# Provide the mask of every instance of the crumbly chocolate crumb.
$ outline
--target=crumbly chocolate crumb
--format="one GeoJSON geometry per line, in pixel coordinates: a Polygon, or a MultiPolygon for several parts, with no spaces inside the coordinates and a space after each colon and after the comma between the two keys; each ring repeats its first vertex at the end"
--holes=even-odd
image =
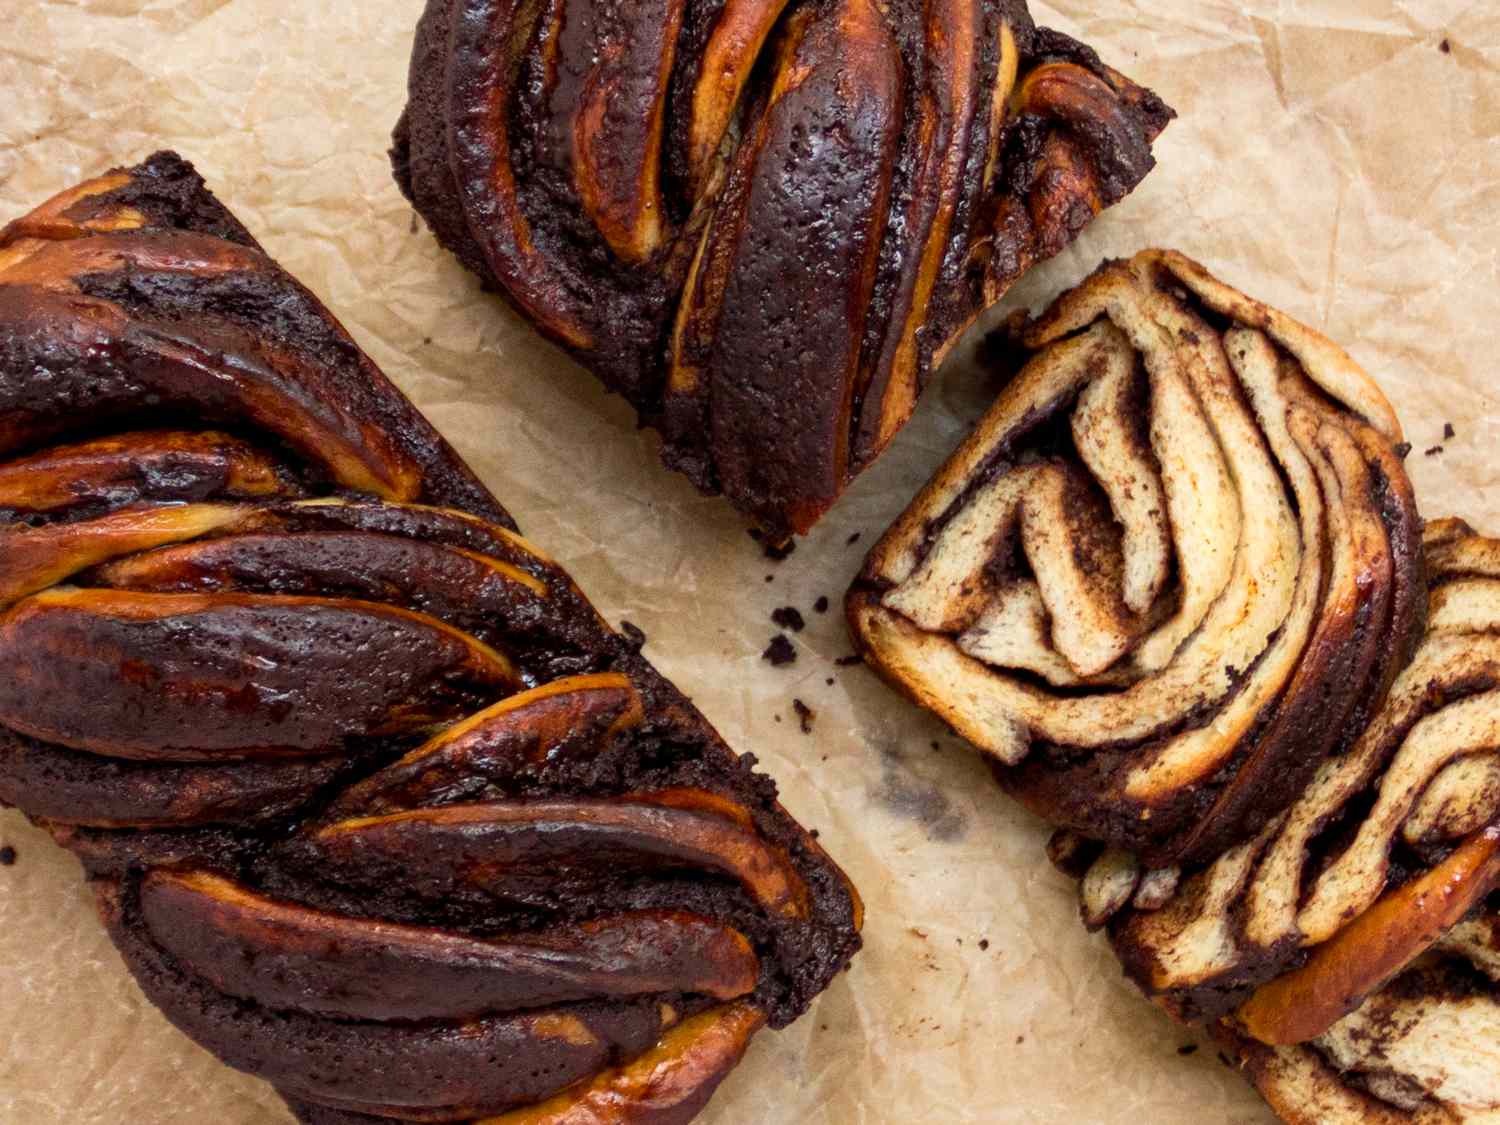
{"type": "Polygon", "coordinates": [[[1451,41],[1445,37],[1441,42],[1439,48],[1442,53],[1447,54],[1452,54],[1452,48],[1451,41]]]}
{"type": "Polygon", "coordinates": [[[1438,455],[1444,452],[1444,447],[1441,445],[1436,445],[1426,449],[1424,452],[1424,456],[1430,457],[1438,455]]]}
{"type": "Polygon", "coordinates": [[[825,684],[829,686],[834,685],[835,681],[834,677],[829,676],[825,680],[825,684]]]}
{"type": "Polygon", "coordinates": [[[15,864],[17,860],[17,850],[12,846],[7,845],[0,848],[0,866],[11,866],[15,864]]]}
{"type": "Polygon", "coordinates": [[[819,596],[816,600],[813,607],[815,612],[822,614],[827,612],[830,603],[828,596],[819,596]]]}
{"type": "Polygon", "coordinates": [[[930,744],[932,749],[935,751],[940,750],[940,743],[936,740],[932,740],[930,744]]]}
{"type": "Polygon", "coordinates": [[[861,664],[864,659],[862,655],[855,653],[843,657],[837,658],[835,662],[838,666],[845,667],[861,664]]]}
{"type": "Polygon", "coordinates": [[[811,733],[816,714],[814,710],[807,705],[799,698],[794,698],[792,702],[794,710],[797,715],[802,733],[807,734],[811,733]]]}
{"type": "Polygon", "coordinates": [[[766,574],[764,580],[766,583],[770,583],[774,581],[774,575],[770,574],[766,574]]]}
{"type": "Polygon", "coordinates": [[[1190,1056],[1199,1050],[1198,1044],[1192,1043],[1180,1045],[1177,1049],[1177,1055],[1185,1057],[1190,1056]]]}
{"type": "Polygon", "coordinates": [[[846,545],[853,545],[861,539],[862,532],[856,531],[850,535],[846,541],[846,545]]]}
{"type": "Polygon", "coordinates": [[[1412,444],[1409,442],[1400,442],[1394,448],[1394,453],[1399,459],[1403,459],[1408,456],[1412,449],[1412,444]]]}
{"type": "Polygon", "coordinates": [[[981,951],[986,951],[989,949],[990,943],[987,938],[983,938],[978,942],[978,946],[981,951]]]}
{"type": "Polygon", "coordinates": [[[797,660],[797,651],[785,634],[776,634],[762,654],[762,658],[777,667],[793,663],[797,660]]]}
{"type": "Polygon", "coordinates": [[[799,610],[792,606],[784,606],[772,611],[771,620],[779,627],[796,632],[802,631],[805,626],[805,620],[799,610]]]}
{"type": "Polygon", "coordinates": [[[764,554],[766,558],[779,562],[791,555],[796,550],[796,541],[790,540],[783,544],[768,542],[764,544],[764,554]]]}
{"type": "Polygon", "coordinates": [[[627,620],[622,620],[620,624],[620,631],[634,651],[639,652],[644,646],[647,641],[647,637],[644,631],[633,623],[627,620]]]}
{"type": "Polygon", "coordinates": [[[1443,436],[1444,440],[1450,440],[1456,437],[1456,430],[1451,422],[1445,422],[1443,428],[1443,436]]]}

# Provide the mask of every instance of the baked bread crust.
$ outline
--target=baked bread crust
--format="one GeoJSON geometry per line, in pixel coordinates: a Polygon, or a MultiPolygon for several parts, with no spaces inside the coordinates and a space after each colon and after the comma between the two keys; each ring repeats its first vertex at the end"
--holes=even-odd
{"type": "Polygon", "coordinates": [[[274,264],[178,156],[164,153],[78,186],[0,231],[0,799],[24,811],[82,859],[110,933],[146,994],[185,1032],[231,1065],[269,1080],[306,1122],[688,1122],[760,1028],[793,1020],[859,948],[860,902],[840,870],[776,802],[774,784],[729,750],[703,717],[598,615],[564,570],[521,535],[500,504],[310,293],[274,264]]]}
{"type": "Polygon", "coordinates": [[[662,459],[708,493],[720,492],[777,538],[806,531],[906,422],[926,378],[961,330],[1035,262],[1061,251],[1099,211],[1123,198],[1152,168],[1151,145],[1172,111],[1069,38],[1034,26],[1023,0],[898,0],[658,0],[626,10],[604,0],[430,0],[416,32],[407,104],[391,153],[398,182],[441,242],[539,328],[630,401],[663,439],[662,459]]]}

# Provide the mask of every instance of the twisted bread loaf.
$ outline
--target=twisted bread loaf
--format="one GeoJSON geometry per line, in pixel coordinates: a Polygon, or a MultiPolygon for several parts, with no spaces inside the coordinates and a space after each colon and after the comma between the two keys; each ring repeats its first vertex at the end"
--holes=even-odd
{"type": "Polygon", "coordinates": [[[1400,427],[1381,393],[1341,350],[1308,329],[1224,286],[1182,255],[1152,251],[1102,268],[1019,334],[1035,353],[965,443],[876,547],[847,599],[851,623],[867,661],[992,756],[1000,784],[1060,828],[1048,848],[1053,863],[1079,878],[1084,922],[1105,928],[1129,976],[1179,1020],[1207,1023],[1292,1125],[1491,1121],[1500,1109],[1500,710],[1500,545],[1449,519],[1422,527],[1404,469],[1400,427]]]}
{"type": "Polygon", "coordinates": [[[68,191],[0,233],[0,799],[42,823],[83,859],[113,938],[145,992],[184,1031],[232,1065],[270,1080],[304,1121],[687,1122],[761,1027],[794,1019],[858,948],[859,901],[839,870],[776,802],[773,784],[731,753],[703,718],[597,615],[563,570],[518,534],[507,513],[311,295],[271,261],[179,158],[165,154],[68,191]]]}
{"type": "Polygon", "coordinates": [[[872,553],[847,602],[854,634],[872,666],[990,755],[1000,784],[1043,817],[1161,867],[1210,857],[1254,833],[1289,804],[1324,758],[1348,746],[1411,649],[1420,595],[1419,520],[1397,449],[1400,427],[1381,393],[1344,353],[1308,329],[1224,286],[1181,255],[1148,251],[1128,263],[1109,263],[1024,331],[1024,345],[1040,350],[872,553]]]}
{"type": "Polygon", "coordinates": [[[408,107],[395,133],[396,178],[443,244],[522,313],[628,399],[663,438],[663,460],[707,492],[721,492],[778,538],[807,530],[907,421],[928,372],[982,307],[992,303],[1034,262],[1061,251],[1099,211],[1125,197],[1153,166],[1150,145],[1172,115],[1159,99],[1102,64],[1090,49],[1033,23],[1023,0],[900,0],[655,0],[628,8],[603,0],[430,0],[415,37],[408,107]]]}

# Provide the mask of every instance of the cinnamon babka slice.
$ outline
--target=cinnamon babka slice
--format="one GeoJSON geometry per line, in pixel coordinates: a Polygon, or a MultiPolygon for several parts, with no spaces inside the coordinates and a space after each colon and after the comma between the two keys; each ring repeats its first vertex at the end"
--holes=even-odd
{"type": "Polygon", "coordinates": [[[1173,114],[1156,96],[1109,68],[1086,46],[1034,24],[1023,0],[939,0],[882,4],[867,0],[653,0],[629,6],[598,0],[430,0],[416,32],[407,104],[392,149],[397,180],[442,243],[540,329],[628,399],[663,439],[663,459],[706,492],[721,493],[778,539],[808,530],[906,422],[927,377],[965,326],[1033,264],[1062,250],[1098,212],[1126,196],[1152,168],[1151,144],[1173,114]]]}
{"type": "Polygon", "coordinates": [[[1382,393],[1342,350],[1305,327],[1224,285],[1180,254],[1152,251],[1105,266],[1020,332],[1020,344],[1035,352],[964,443],[873,550],[847,601],[856,640],[873,668],[988,754],[1001,785],[1044,818],[1158,868],[1206,859],[1255,834],[1293,802],[1324,761],[1352,746],[1412,648],[1421,616],[1420,523],[1402,462],[1401,429],[1382,393]]]}
{"type": "Polygon", "coordinates": [[[0,802],[18,807],[81,857],[111,934],[143,989],[179,1028],[231,1065],[271,1081],[305,1122],[682,1123],[692,1118],[762,1025],[783,1026],[798,1016],[859,948],[860,900],[838,868],[777,803],[774,784],[730,751],[702,716],[600,617],[558,564],[520,534],[502,507],[314,297],[275,264],[178,156],[164,154],[73,188],[0,232],[0,802]]]}

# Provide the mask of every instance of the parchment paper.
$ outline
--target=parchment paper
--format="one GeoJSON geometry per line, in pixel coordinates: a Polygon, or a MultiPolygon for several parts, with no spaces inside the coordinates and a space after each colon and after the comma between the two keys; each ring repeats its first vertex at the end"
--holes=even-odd
{"type": "MultiPolygon", "coordinates": [[[[956,442],[995,389],[960,351],[892,449],[784,563],[768,562],[732,510],[657,467],[652,438],[635,430],[631,412],[484,294],[416,222],[389,177],[383,150],[403,101],[410,34],[422,0],[0,0],[0,221],[86,176],[168,145],[186,154],[276,257],[312,288],[484,476],[530,534],[565,562],[605,613],[646,629],[649,655],[693,697],[737,749],[753,751],[781,784],[786,806],[812,827],[862,888],[869,907],[866,950],[797,1026],[759,1039],[702,1119],[709,1124],[942,1122],[1265,1123],[1271,1116],[1210,1048],[1156,1014],[1122,979],[1108,948],[1078,925],[1073,887],[1044,862],[1045,827],[1005,800],[973,753],[858,667],[834,665],[850,649],[837,605],[864,552],[956,442]],[[759,659],[783,604],[807,616],[795,664],[778,670],[759,659]],[[793,697],[817,711],[811,735],[799,732],[793,697]]],[[[1041,303],[1108,255],[1171,244],[1340,340],[1381,379],[1404,418],[1425,514],[1459,514],[1500,534],[1500,421],[1493,373],[1500,316],[1500,9],[1486,0],[1059,0],[1032,3],[1037,18],[1080,37],[1182,112],[1158,146],[1160,169],[1064,257],[1032,275],[1006,304],[1041,303]]],[[[141,997],[96,923],[75,863],[15,813],[1,813],[0,842],[17,848],[17,864],[0,868],[0,1121],[7,1125],[270,1125],[288,1118],[267,1085],[224,1068],[172,1029],[141,997]]]]}

